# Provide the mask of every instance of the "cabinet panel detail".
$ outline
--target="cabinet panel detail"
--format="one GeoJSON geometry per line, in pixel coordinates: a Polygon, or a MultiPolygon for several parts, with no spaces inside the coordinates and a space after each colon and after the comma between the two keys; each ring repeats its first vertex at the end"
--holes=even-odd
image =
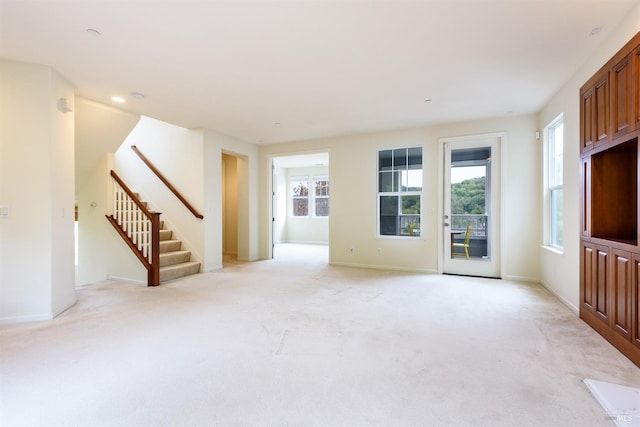
{"type": "Polygon", "coordinates": [[[613,293],[612,304],[612,311],[611,309],[614,330],[629,340],[631,336],[631,308],[632,274],[631,253],[614,249],[612,255],[613,265],[611,283],[613,293]]]}
{"type": "Polygon", "coordinates": [[[595,131],[594,118],[595,114],[594,105],[594,92],[592,87],[582,94],[581,104],[581,126],[580,130],[581,134],[581,150],[586,150],[593,147],[595,139],[594,136],[595,131]]]}
{"type": "Polygon", "coordinates": [[[633,57],[633,70],[632,74],[633,86],[633,94],[632,98],[634,123],[634,128],[639,129],[640,127],[640,48],[636,48],[633,57]]]}
{"type": "Polygon", "coordinates": [[[594,259],[594,245],[587,243],[582,243],[581,264],[581,268],[582,284],[580,292],[581,302],[581,306],[585,309],[595,314],[595,310],[594,306],[595,296],[594,259]]]}
{"type": "Polygon", "coordinates": [[[609,90],[608,71],[604,77],[596,82],[594,97],[595,97],[595,134],[596,144],[608,141],[610,137],[609,108],[609,90]]]}
{"type": "Polygon", "coordinates": [[[632,342],[636,347],[640,348],[640,255],[635,254],[633,258],[633,265],[634,269],[633,273],[631,295],[631,308],[632,330],[632,342]]]}
{"type": "Polygon", "coordinates": [[[609,307],[609,273],[608,269],[609,253],[609,248],[602,246],[596,246],[595,269],[594,275],[595,281],[595,300],[594,304],[596,315],[602,320],[608,323],[609,307]]]}
{"type": "Polygon", "coordinates": [[[633,82],[632,75],[632,54],[628,55],[613,68],[612,73],[612,87],[611,100],[612,118],[614,129],[613,137],[616,138],[622,136],[630,130],[633,122],[632,87],[633,82]]]}
{"type": "Polygon", "coordinates": [[[591,181],[590,158],[586,157],[581,160],[580,182],[581,190],[580,194],[581,212],[581,233],[583,237],[587,237],[591,236],[591,181]]]}

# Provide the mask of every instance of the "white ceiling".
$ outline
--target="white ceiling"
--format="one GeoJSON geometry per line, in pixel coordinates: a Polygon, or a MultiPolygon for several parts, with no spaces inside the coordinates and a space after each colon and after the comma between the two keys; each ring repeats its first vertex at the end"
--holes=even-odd
{"type": "Polygon", "coordinates": [[[277,157],[273,158],[273,165],[278,168],[297,168],[301,167],[324,166],[329,166],[329,153],[312,153],[310,154],[294,155],[277,157]]]}
{"type": "Polygon", "coordinates": [[[51,65],[74,85],[77,95],[110,105],[113,94],[128,98],[120,108],[190,128],[204,127],[258,144],[421,126],[440,123],[537,112],[639,0],[297,0],[235,0],[231,1],[155,0],[101,1],[93,0],[0,0],[0,58],[51,65]],[[145,94],[143,101],[130,98],[131,91],[145,94]],[[94,28],[102,34],[96,38],[85,30],[94,28]],[[603,29],[593,37],[589,33],[598,26],[603,29]]]}

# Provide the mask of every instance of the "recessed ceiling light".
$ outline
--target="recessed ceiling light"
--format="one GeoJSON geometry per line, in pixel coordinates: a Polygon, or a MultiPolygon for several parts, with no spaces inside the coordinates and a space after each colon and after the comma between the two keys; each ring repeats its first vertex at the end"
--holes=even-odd
{"type": "Polygon", "coordinates": [[[144,98],[145,97],[144,94],[143,94],[139,92],[132,92],[130,94],[132,98],[137,99],[139,100],[144,98]]]}
{"type": "Polygon", "coordinates": [[[95,37],[100,37],[101,33],[97,30],[93,29],[87,29],[86,32],[89,35],[95,37]]]}
{"type": "Polygon", "coordinates": [[[122,97],[118,96],[114,96],[110,99],[113,101],[119,103],[124,103],[125,101],[126,100],[122,97]]]}
{"type": "Polygon", "coordinates": [[[424,100],[425,103],[429,103],[432,102],[432,99],[430,98],[424,100]]]}
{"type": "Polygon", "coordinates": [[[590,36],[594,36],[598,34],[602,29],[602,27],[593,27],[589,34],[590,36]]]}
{"type": "Polygon", "coordinates": [[[280,124],[282,123],[277,122],[273,125],[278,126],[282,125],[280,124]]]}

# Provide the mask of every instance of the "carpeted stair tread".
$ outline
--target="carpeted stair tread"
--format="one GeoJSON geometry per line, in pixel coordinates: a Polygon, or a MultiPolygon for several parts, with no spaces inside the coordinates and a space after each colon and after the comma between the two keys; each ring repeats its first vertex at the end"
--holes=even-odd
{"type": "Polygon", "coordinates": [[[193,274],[198,273],[200,268],[200,262],[186,262],[172,265],[160,268],[160,281],[162,282],[174,279],[193,274]]]}
{"type": "Polygon", "coordinates": [[[163,241],[172,240],[172,236],[173,234],[172,230],[162,230],[161,228],[160,233],[160,241],[163,241]]]}
{"type": "Polygon", "coordinates": [[[160,241],[160,251],[161,255],[163,253],[177,251],[181,250],[181,246],[182,244],[180,240],[166,240],[164,241],[160,241]]]}
{"type": "Polygon", "coordinates": [[[182,250],[178,251],[174,251],[170,252],[160,253],[159,257],[160,259],[160,267],[168,266],[170,265],[182,263],[190,261],[191,257],[191,252],[186,250],[182,250]]]}

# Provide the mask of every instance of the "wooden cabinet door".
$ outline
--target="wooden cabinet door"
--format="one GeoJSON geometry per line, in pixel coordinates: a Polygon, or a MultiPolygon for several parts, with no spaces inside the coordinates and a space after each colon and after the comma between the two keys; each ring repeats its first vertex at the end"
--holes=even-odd
{"type": "Polygon", "coordinates": [[[633,121],[635,129],[640,129],[640,47],[637,47],[633,53],[632,59],[633,63],[632,77],[633,85],[632,91],[633,95],[632,94],[633,121]]]}
{"type": "Polygon", "coordinates": [[[629,303],[631,307],[631,341],[636,347],[640,348],[640,255],[634,253],[633,260],[633,270],[631,292],[631,299],[629,303]]]}
{"type": "Polygon", "coordinates": [[[621,335],[627,340],[631,340],[632,324],[632,318],[631,313],[632,303],[632,261],[630,252],[612,249],[612,259],[613,263],[612,268],[611,284],[612,288],[611,313],[612,326],[615,332],[621,335]]]}
{"type": "Polygon", "coordinates": [[[594,244],[590,242],[584,241],[581,244],[581,277],[580,300],[581,308],[591,313],[608,325],[609,323],[609,299],[608,295],[609,289],[609,247],[594,244]]]}
{"type": "Polygon", "coordinates": [[[634,69],[633,53],[626,56],[612,68],[611,77],[611,102],[613,133],[613,138],[617,138],[627,133],[634,127],[633,106],[633,93],[632,89],[633,83],[633,67],[634,69]]]}
{"type": "Polygon", "coordinates": [[[580,108],[581,120],[580,134],[581,144],[581,151],[585,151],[593,147],[595,140],[594,136],[595,132],[594,125],[595,110],[594,93],[594,88],[593,86],[585,90],[581,95],[581,104],[580,108]]]}
{"type": "Polygon", "coordinates": [[[580,308],[595,314],[595,304],[596,298],[595,294],[596,284],[596,280],[594,276],[595,270],[595,255],[596,251],[595,247],[592,243],[583,241],[581,244],[580,267],[581,267],[580,274],[580,308]]]}
{"type": "Polygon", "coordinates": [[[586,155],[586,157],[581,158],[580,185],[581,225],[581,233],[583,237],[591,237],[591,180],[590,157],[586,155]]]}
{"type": "Polygon", "coordinates": [[[596,144],[603,143],[609,141],[611,133],[610,128],[609,103],[609,73],[608,71],[602,74],[595,83],[594,94],[594,111],[595,115],[593,119],[595,128],[595,132],[594,136],[596,144]]]}
{"type": "Polygon", "coordinates": [[[599,245],[595,245],[594,270],[593,276],[594,280],[593,293],[593,305],[596,317],[609,325],[609,288],[610,284],[609,279],[609,247],[599,245]]]}

